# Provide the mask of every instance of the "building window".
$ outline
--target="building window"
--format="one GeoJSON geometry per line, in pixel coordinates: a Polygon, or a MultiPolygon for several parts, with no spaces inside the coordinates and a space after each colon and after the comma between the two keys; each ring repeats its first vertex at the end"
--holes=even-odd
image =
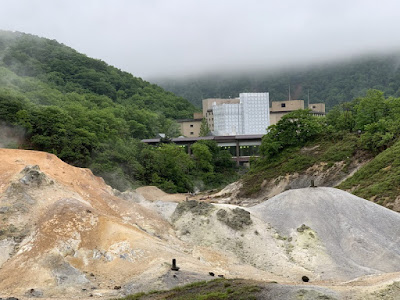
{"type": "Polygon", "coordinates": [[[283,103],[282,102],[281,107],[286,107],[286,105],[287,104],[283,103]]]}
{"type": "Polygon", "coordinates": [[[193,124],[190,124],[190,127],[193,128],[193,124]]]}
{"type": "Polygon", "coordinates": [[[190,135],[194,135],[194,132],[190,132],[190,135]]]}

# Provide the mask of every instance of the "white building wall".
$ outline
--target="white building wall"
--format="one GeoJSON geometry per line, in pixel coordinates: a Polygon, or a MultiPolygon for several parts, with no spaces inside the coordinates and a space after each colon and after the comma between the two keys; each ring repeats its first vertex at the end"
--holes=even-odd
{"type": "Polygon", "coordinates": [[[240,93],[240,101],[243,106],[243,134],[267,134],[267,129],[270,123],[269,116],[269,93],[240,93]]]}
{"type": "Polygon", "coordinates": [[[237,135],[242,134],[243,115],[242,114],[241,104],[224,104],[220,105],[213,105],[214,125],[214,135],[237,135]]]}
{"type": "Polygon", "coordinates": [[[220,104],[214,103],[212,107],[214,118],[214,135],[232,135],[255,134],[265,134],[268,126],[269,126],[269,93],[240,93],[240,103],[236,104],[220,104]]]}

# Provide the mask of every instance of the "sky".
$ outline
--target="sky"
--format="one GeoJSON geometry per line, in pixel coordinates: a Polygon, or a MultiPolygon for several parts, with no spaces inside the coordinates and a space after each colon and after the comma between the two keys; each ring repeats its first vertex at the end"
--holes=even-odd
{"type": "Polygon", "coordinates": [[[353,58],[366,54],[400,50],[400,1],[395,0],[207,0],[0,0],[0,29],[24,32],[56,40],[90,57],[103,60],[109,64],[145,79],[160,77],[177,77],[222,70],[230,72],[271,69],[353,58]]]}

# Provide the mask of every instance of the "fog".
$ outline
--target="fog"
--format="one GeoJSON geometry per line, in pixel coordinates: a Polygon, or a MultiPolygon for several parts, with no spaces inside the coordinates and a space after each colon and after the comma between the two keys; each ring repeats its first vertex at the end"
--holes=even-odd
{"type": "Polygon", "coordinates": [[[146,79],[163,76],[181,76],[220,70],[229,71],[244,71],[308,65],[317,62],[326,62],[357,57],[367,53],[377,53],[394,51],[400,48],[400,41],[397,37],[400,26],[400,2],[395,0],[390,1],[360,0],[305,0],[301,1],[219,0],[108,0],[63,1],[47,0],[0,0],[0,29],[25,32],[56,40],[92,57],[100,59],[123,70],[146,79]]]}
{"type": "Polygon", "coordinates": [[[22,128],[17,126],[9,126],[2,122],[0,122],[0,148],[17,148],[24,142],[25,134],[25,129],[22,128]]]}

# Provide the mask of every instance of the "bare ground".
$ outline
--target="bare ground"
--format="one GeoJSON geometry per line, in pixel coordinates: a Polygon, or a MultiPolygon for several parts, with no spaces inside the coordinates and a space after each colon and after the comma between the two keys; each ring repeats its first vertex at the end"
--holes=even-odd
{"type": "Polygon", "coordinates": [[[308,194],[303,190],[295,190],[280,195],[254,208],[207,204],[212,198],[199,202],[185,201],[188,195],[168,195],[153,187],[146,187],[127,193],[120,193],[112,189],[88,170],[69,166],[53,155],[42,152],[0,149],[0,269],[0,297],[10,296],[67,299],[77,298],[83,299],[95,297],[112,298],[142,291],[165,289],[195,281],[212,279],[209,272],[229,278],[239,278],[264,282],[275,281],[279,283],[275,289],[281,295],[291,295],[304,287],[312,291],[308,295],[318,297],[320,291],[340,299],[372,299],[376,296],[385,299],[396,299],[397,281],[400,281],[399,264],[399,245],[392,239],[399,236],[399,214],[367,204],[345,192],[334,190],[313,190],[308,194]],[[178,273],[170,271],[172,257],[176,258],[180,269],[178,273]],[[310,279],[310,283],[304,283],[300,278],[306,274],[310,279]],[[339,223],[330,223],[331,218],[339,223]]]}

